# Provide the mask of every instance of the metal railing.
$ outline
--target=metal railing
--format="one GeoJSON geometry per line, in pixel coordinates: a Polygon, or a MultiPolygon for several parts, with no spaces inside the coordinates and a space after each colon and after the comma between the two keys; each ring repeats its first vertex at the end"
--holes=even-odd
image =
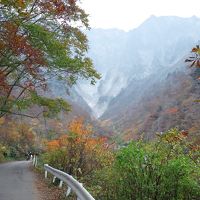
{"type": "Polygon", "coordinates": [[[81,183],[80,183],[70,175],[64,172],[59,170],[52,167],[47,164],[44,165],[45,173],[45,178],[47,178],[47,176],[48,172],[54,176],[53,179],[53,183],[57,177],[60,181],[59,187],[61,188],[63,184],[63,182],[67,184],[68,188],[67,193],[66,191],[66,196],[70,196],[69,195],[71,191],[71,190],[76,194],[77,198],[77,200],[95,200],[87,190],[83,187],[81,183]]]}

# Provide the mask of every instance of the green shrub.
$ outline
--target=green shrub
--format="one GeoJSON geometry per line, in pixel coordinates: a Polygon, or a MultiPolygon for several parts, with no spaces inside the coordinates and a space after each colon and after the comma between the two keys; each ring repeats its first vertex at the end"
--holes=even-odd
{"type": "Polygon", "coordinates": [[[7,147],[0,143],[0,162],[4,161],[7,154],[7,147]]]}
{"type": "Polygon", "coordinates": [[[191,159],[191,152],[187,151],[187,146],[184,141],[184,139],[176,129],[173,129],[164,134],[158,141],[149,143],[139,142],[133,142],[127,147],[121,149],[116,155],[115,161],[113,165],[110,169],[107,168],[96,174],[96,179],[98,176],[98,181],[95,182],[101,187],[96,197],[97,199],[122,200],[149,200],[153,199],[160,200],[195,200],[200,199],[200,187],[199,183],[200,171],[199,164],[195,160],[191,159]]]}

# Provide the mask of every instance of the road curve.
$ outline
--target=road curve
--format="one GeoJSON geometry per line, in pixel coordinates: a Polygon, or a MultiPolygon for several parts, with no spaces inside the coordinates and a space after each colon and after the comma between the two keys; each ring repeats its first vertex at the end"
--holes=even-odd
{"type": "Polygon", "coordinates": [[[17,161],[15,162],[10,162],[2,164],[0,164],[0,200],[39,200],[39,196],[34,181],[34,177],[33,173],[30,169],[30,162],[28,161],[17,161]]]}

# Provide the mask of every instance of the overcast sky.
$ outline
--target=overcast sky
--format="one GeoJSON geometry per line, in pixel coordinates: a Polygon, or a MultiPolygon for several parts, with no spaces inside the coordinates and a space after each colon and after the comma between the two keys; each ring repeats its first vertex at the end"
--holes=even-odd
{"type": "Polygon", "coordinates": [[[195,15],[200,17],[200,0],[82,0],[82,6],[90,16],[90,23],[91,27],[100,28],[117,28],[125,30],[129,30],[138,26],[150,16],[152,15],[159,16],[171,16],[190,17],[195,15]]]}

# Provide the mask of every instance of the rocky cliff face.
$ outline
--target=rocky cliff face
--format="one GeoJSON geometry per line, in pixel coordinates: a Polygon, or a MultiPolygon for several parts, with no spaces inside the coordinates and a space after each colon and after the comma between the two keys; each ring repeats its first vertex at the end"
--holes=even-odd
{"type": "Polygon", "coordinates": [[[110,104],[114,98],[118,98],[118,95],[128,87],[135,81],[140,81],[150,77],[166,78],[164,77],[159,77],[166,73],[162,72],[165,70],[167,74],[172,68],[177,63],[184,60],[183,58],[191,49],[199,39],[200,25],[200,19],[194,17],[190,18],[168,17],[158,17],[152,16],[146,21],[138,27],[138,28],[128,32],[124,32],[119,30],[108,30],[96,29],[92,30],[87,34],[90,42],[90,47],[89,56],[93,59],[95,67],[102,73],[102,78],[94,88],[83,82],[76,88],[78,92],[92,109],[96,117],[101,117],[104,113],[109,112],[110,104]]]}

